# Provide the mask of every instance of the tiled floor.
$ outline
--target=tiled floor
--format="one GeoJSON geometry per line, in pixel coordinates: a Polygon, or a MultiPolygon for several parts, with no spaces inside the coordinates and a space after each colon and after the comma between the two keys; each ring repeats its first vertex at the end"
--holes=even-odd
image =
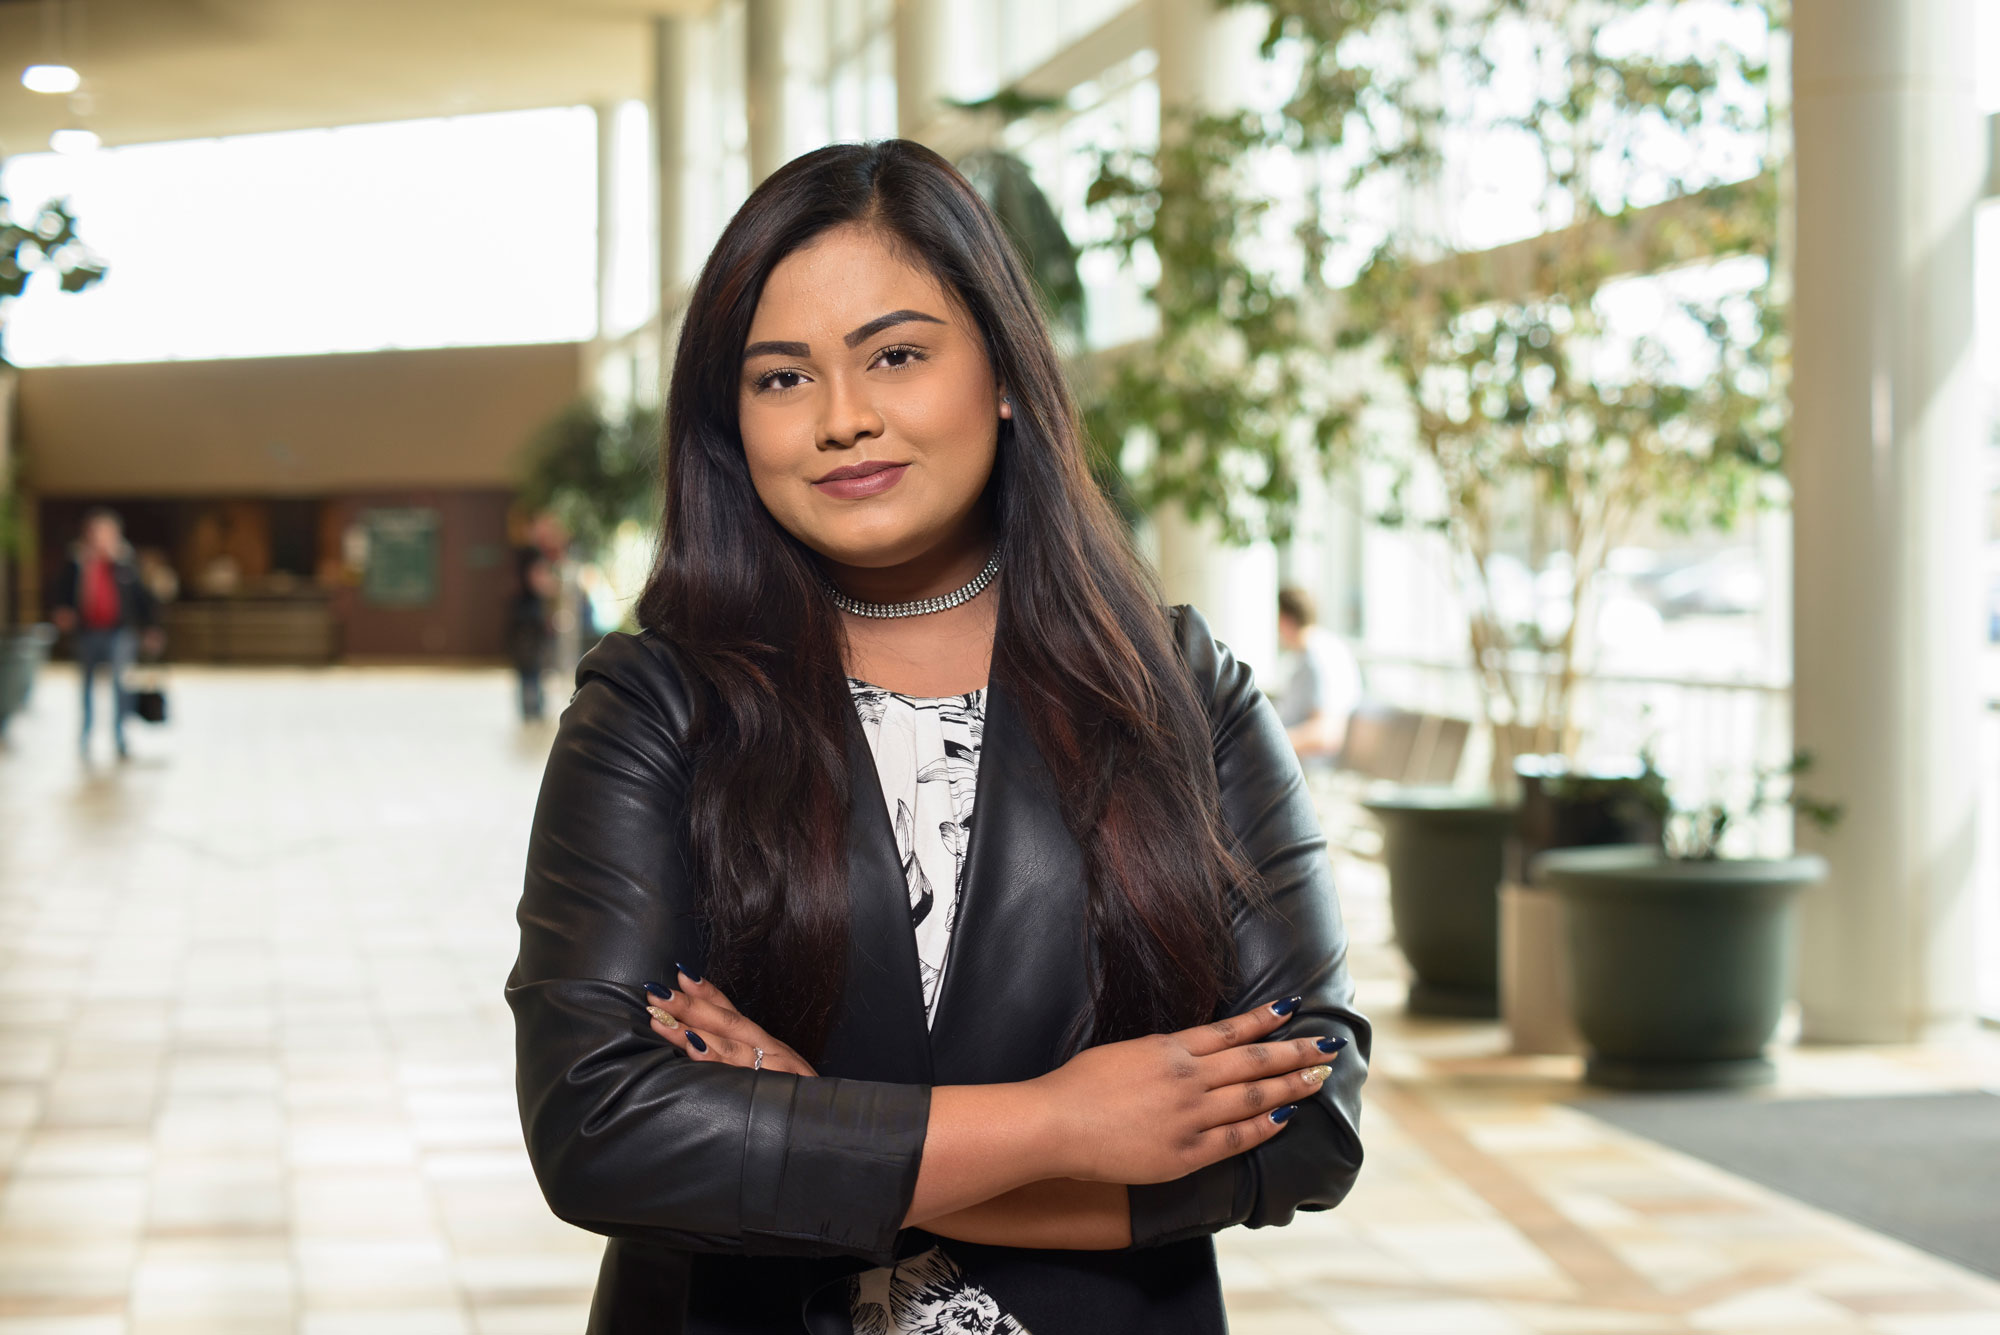
{"type": "MultiPolygon", "coordinates": [[[[171,729],[137,734],[141,758],[125,768],[79,762],[72,737],[74,678],[54,669],[0,756],[0,1335],[433,1335],[553,1335],[580,1330],[600,1245],[547,1215],[520,1150],[509,1076],[510,1025],[499,987],[513,949],[511,911],[545,736],[511,724],[508,681],[498,672],[180,672],[171,729]]],[[[1640,1335],[1679,1331],[2000,1335],[2000,1286],[1610,1128],[1572,1109],[1574,1060],[1505,1058],[1494,1027],[1405,1021],[1380,886],[1364,866],[1343,869],[1365,1006],[1380,1022],[1363,1180],[1342,1210],[1222,1240],[1232,1319],[1237,1335],[1640,1335]]],[[[1781,1090],[1851,1092],[2000,1085],[2000,1041],[1986,1033],[1950,1049],[1783,1052],[1781,1090]]]]}

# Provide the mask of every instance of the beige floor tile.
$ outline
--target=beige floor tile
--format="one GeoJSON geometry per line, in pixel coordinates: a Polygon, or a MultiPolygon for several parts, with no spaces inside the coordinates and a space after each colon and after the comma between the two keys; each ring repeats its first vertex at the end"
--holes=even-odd
{"type": "Polygon", "coordinates": [[[296,1317],[288,1311],[253,1312],[212,1310],[195,1314],[135,1315],[130,1322],[130,1335],[296,1335],[296,1317]]]}
{"type": "Polygon", "coordinates": [[[1689,1313],[1688,1320],[1691,1325],[1702,1331],[1733,1331],[1749,1329],[1796,1328],[1861,1329],[1861,1322],[1851,1310],[1802,1288],[1776,1287],[1749,1292],[1689,1313]]]}
{"type": "Polygon", "coordinates": [[[483,1305],[473,1308],[473,1329],[476,1335],[549,1335],[553,1333],[581,1331],[588,1316],[589,1300],[585,1299],[564,1303],[483,1305]]]}
{"type": "Polygon", "coordinates": [[[1356,1303],[1344,1306],[1335,1313],[1342,1328],[1354,1335],[1534,1335],[1533,1329],[1498,1305],[1467,1301],[1409,1301],[1385,1303],[1356,1303]]]}
{"type": "Polygon", "coordinates": [[[1896,1315],[1884,1315],[1874,1319],[1872,1327],[1883,1335],[1995,1335],[2000,1326],[1992,1313],[1912,1313],[1896,1315]]]}
{"type": "Polygon", "coordinates": [[[17,1176],[0,1189],[0,1238],[28,1241],[60,1238],[82,1240],[136,1235],[142,1225],[147,1207],[148,1185],[145,1178],[134,1175],[65,1175],[17,1176]]]}
{"type": "Polygon", "coordinates": [[[1667,1313],[1575,1304],[1503,1302],[1499,1306],[1539,1335],[1683,1335],[1689,1328],[1680,1316],[1667,1313]]]}
{"type": "MultiPolygon", "coordinates": [[[[467,1316],[456,1306],[388,1309],[360,1309],[349,1311],[306,1309],[300,1320],[299,1335],[470,1335],[472,1327],[467,1316]]],[[[548,1327],[549,1332],[579,1329],[581,1324],[571,1327],[548,1327]]]]}
{"type": "Polygon", "coordinates": [[[0,1313],[19,1314],[82,1303],[94,1309],[102,1299],[121,1300],[127,1290],[138,1253],[137,1241],[100,1237],[84,1239],[45,1238],[0,1241],[0,1313]]]}
{"type": "Polygon", "coordinates": [[[281,1239],[255,1238],[151,1239],[142,1248],[131,1281],[131,1312],[135,1323],[209,1320],[250,1324],[289,1321],[295,1307],[297,1286],[293,1267],[281,1239]]]}
{"type": "Polygon", "coordinates": [[[142,1129],[42,1128],[31,1133],[15,1160],[13,1173],[22,1177],[49,1175],[100,1175],[121,1176],[146,1172],[155,1154],[152,1140],[142,1129]]]}
{"type": "Polygon", "coordinates": [[[307,1304],[319,1306],[385,1305],[380,1295],[423,1295],[435,1302],[448,1305],[454,1301],[455,1287],[449,1245],[440,1237],[412,1237],[393,1240],[369,1239],[309,1240],[295,1244],[294,1255],[307,1304]]]}

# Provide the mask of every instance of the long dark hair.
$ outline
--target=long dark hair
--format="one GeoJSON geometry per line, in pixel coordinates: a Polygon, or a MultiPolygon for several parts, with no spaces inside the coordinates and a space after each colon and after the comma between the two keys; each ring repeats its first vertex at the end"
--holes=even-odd
{"type": "Polygon", "coordinates": [[[1221,820],[1207,713],[1180,661],[1156,590],[1087,469],[1082,428],[1032,289],[994,216],[951,164],[918,143],[893,141],[825,147],[792,161],[757,188],[725,229],[692,291],[678,341],[665,426],[663,538],[659,564],[639,604],[639,621],[668,639],[696,687],[691,730],[690,831],[711,976],[746,1013],[810,1056],[823,1047],[841,991],[848,940],[846,837],[850,788],[843,628],[810,552],[768,514],[753,489],[736,420],[741,353],[766,279],[783,259],[829,229],[849,223],[878,228],[910,262],[926,268],[980,328],[997,382],[1007,387],[1014,415],[1001,425],[990,495],[1005,554],[991,674],[1015,704],[1055,783],[1088,871],[1094,1007],[1071,1037],[1101,1043],[1212,1019],[1234,973],[1230,913],[1251,879],[1221,820]]]}

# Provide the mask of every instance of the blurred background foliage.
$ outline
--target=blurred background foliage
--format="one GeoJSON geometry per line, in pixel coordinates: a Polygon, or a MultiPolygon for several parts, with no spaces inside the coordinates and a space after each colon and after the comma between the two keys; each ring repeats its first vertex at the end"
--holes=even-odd
{"type": "Polygon", "coordinates": [[[83,244],[76,219],[66,199],[50,200],[30,218],[17,219],[6,196],[0,193],[0,365],[5,365],[5,333],[7,309],[12,300],[21,296],[37,272],[55,273],[62,291],[72,293],[84,291],[104,277],[108,268],[83,244]]]}
{"type": "Polygon", "coordinates": [[[570,532],[574,555],[587,563],[607,556],[620,525],[632,520],[650,530],[658,523],[661,505],[659,461],[660,417],[656,409],[635,405],[623,413],[609,414],[593,399],[575,401],[543,426],[526,445],[519,503],[528,513],[547,512],[559,518],[570,532]]]}
{"type": "MultiPolygon", "coordinates": [[[[1130,261],[1145,249],[1158,256],[1159,337],[1116,358],[1091,409],[1093,430],[1124,448],[1137,500],[1215,518],[1228,539],[1285,538],[1293,527],[1301,470],[1374,465],[1372,519],[1444,533],[1457,557],[1488,720],[1520,750],[1570,750],[1572,693],[1586,646],[1592,581],[1609,553],[1644,523],[1729,527],[1782,467],[1787,350],[1774,264],[1778,231],[1777,144],[1764,53],[1712,40],[1669,60],[1638,35],[1658,7],[1639,0],[1273,0],[1261,52],[1298,76],[1281,106],[1267,112],[1165,112],[1157,150],[1104,153],[1089,198],[1116,219],[1111,246],[1130,261]],[[1444,224],[1452,154],[1499,140],[1532,148],[1544,234],[1531,241],[1471,250],[1444,224]],[[1674,299],[1707,346],[1692,358],[1662,330],[1614,328],[1606,296],[1617,283],[1732,254],[1765,261],[1754,291],[1674,299]],[[1496,542],[1509,526],[1527,528],[1571,569],[1571,616],[1561,630],[1502,622],[1488,575],[1496,542]],[[1711,153],[1661,151],[1704,144],[1720,131],[1762,146],[1759,160],[1731,181],[1710,174],[1711,153]],[[1268,185],[1273,161],[1303,184],[1301,208],[1281,210],[1268,185]],[[1494,77],[1503,59],[1535,71],[1519,91],[1501,91],[1494,77]]],[[[1785,17],[1770,4],[1734,5],[1762,36],[1785,17]]]]}

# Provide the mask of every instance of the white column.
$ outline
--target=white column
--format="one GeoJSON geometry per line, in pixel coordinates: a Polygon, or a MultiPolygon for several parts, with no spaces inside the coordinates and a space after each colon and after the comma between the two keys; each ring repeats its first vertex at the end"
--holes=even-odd
{"type": "Polygon", "coordinates": [[[610,351],[611,309],[617,242],[617,203],[616,182],[618,109],[616,103],[602,103],[593,107],[596,153],[595,207],[596,213],[595,319],[592,339],[584,347],[582,382],[589,392],[604,393],[603,370],[610,351]]]}
{"type": "MultiPolygon", "coordinates": [[[[1225,546],[1212,523],[1192,521],[1177,505],[1168,505],[1152,516],[1157,564],[1167,601],[1191,603],[1204,613],[1216,635],[1268,682],[1277,654],[1276,623],[1277,555],[1267,541],[1242,548],[1225,546]]],[[[1153,0],[1158,83],[1163,114],[1175,106],[1226,110],[1246,85],[1268,17],[1260,5],[1218,10],[1213,0],[1153,0]]]]}
{"type": "Polygon", "coordinates": [[[946,0],[897,0],[894,30],[898,136],[929,143],[928,131],[940,120],[943,101],[947,95],[950,53],[946,0]]]}
{"type": "Polygon", "coordinates": [[[794,0],[748,0],[745,30],[745,93],[750,173],[752,188],[794,157],[826,141],[827,130],[824,91],[819,82],[821,70],[814,68],[814,54],[822,54],[827,37],[825,5],[794,0]]]}
{"type": "Polygon", "coordinates": [[[596,150],[596,312],[594,338],[600,343],[612,334],[612,295],[616,274],[616,255],[619,241],[618,180],[620,107],[615,103],[600,103],[593,108],[596,150]]]}
{"type": "Polygon", "coordinates": [[[688,247],[687,184],[692,167],[691,120],[688,106],[693,19],[662,15],[654,19],[654,55],[651,115],[654,137],[658,275],[663,349],[671,342],[666,336],[683,298],[690,271],[686,255],[688,247]]]}
{"type": "Polygon", "coordinates": [[[785,22],[790,0],[748,0],[745,32],[746,50],[746,110],[751,184],[753,188],[785,162],[785,87],[787,79],[785,22]]]}
{"type": "Polygon", "coordinates": [[[1799,983],[1807,1041],[1909,1041],[1962,1022],[1971,1014],[1980,706],[1977,677],[1982,571],[1981,418],[1973,367],[1972,218],[1985,167],[1985,130],[1974,104],[1974,0],[1814,0],[1794,7],[1793,92],[1797,185],[1792,452],[1795,542],[1795,738],[1818,759],[1807,787],[1846,806],[1845,820],[1828,836],[1802,828],[1799,842],[1828,856],[1833,878],[1805,900],[1799,983]]]}

